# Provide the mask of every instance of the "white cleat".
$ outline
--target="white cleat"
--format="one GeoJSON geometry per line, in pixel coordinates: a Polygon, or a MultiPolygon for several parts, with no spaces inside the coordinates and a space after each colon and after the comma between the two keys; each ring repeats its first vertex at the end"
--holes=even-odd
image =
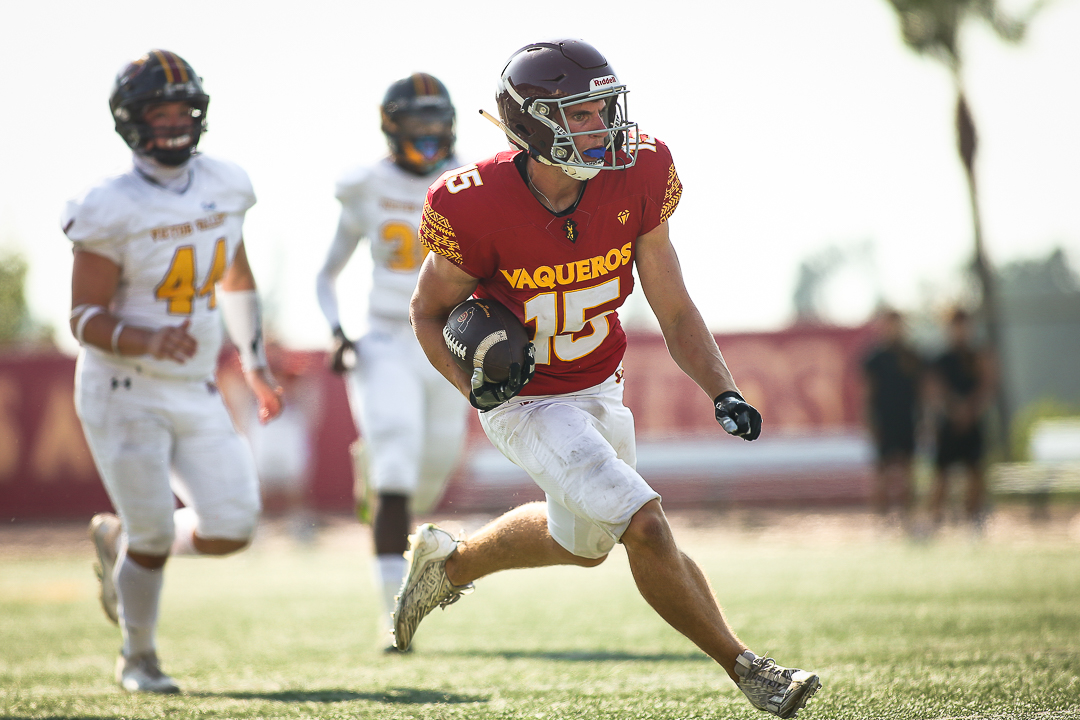
{"type": "Polygon", "coordinates": [[[781,718],[793,718],[821,686],[818,676],[812,672],[779,666],[770,658],[758,657],[748,650],[737,656],[736,673],[740,679],[738,686],[756,708],[773,714],[781,718]]]}
{"type": "Polygon", "coordinates": [[[430,522],[419,527],[415,533],[409,537],[410,548],[404,555],[408,564],[409,570],[398,596],[395,610],[393,614],[395,646],[400,653],[408,651],[415,631],[422,619],[436,607],[446,607],[473,590],[473,585],[456,586],[449,579],[445,570],[445,561],[457,549],[458,542],[450,534],[430,522]]]}
{"type": "Polygon", "coordinates": [[[116,680],[124,690],[134,693],[151,693],[168,694],[181,692],[173,679],[161,671],[159,661],[154,650],[129,657],[121,655],[118,659],[116,669],[116,680]]]}
{"type": "Polygon", "coordinates": [[[110,621],[114,624],[118,624],[118,599],[113,577],[113,572],[118,553],[118,547],[121,525],[119,518],[110,513],[100,513],[93,517],[89,526],[89,535],[94,544],[98,560],[93,567],[99,581],[99,597],[103,610],[110,621]]]}

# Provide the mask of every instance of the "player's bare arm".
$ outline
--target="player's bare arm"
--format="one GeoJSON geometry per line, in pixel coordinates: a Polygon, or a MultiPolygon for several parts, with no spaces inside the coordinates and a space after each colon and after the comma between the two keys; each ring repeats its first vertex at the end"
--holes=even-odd
{"type": "Polygon", "coordinates": [[[256,398],[259,407],[258,418],[264,424],[281,414],[283,407],[283,389],[272,376],[259,349],[244,348],[245,345],[262,347],[261,319],[257,301],[257,285],[246,254],[245,244],[241,241],[237,249],[232,263],[227,270],[220,283],[222,294],[223,309],[230,334],[240,349],[245,378],[256,398]],[[240,323],[230,318],[230,314],[241,317],[240,323]],[[242,336],[237,338],[234,333],[242,336]]]}
{"type": "Polygon", "coordinates": [[[233,292],[257,290],[256,282],[247,257],[245,244],[241,241],[237,248],[233,261],[220,281],[221,290],[227,292],[233,292]]]}
{"type": "Polygon", "coordinates": [[[739,391],[714,339],[686,289],[677,255],[670,241],[667,221],[637,239],[636,264],[642,288],[659,322],[670,354],[683,371],[703,389],[714,402],[716,419],[728,433],[753,441],[759,436],[761,428],[761,414],[746,402],[739,391]]]}
{"type": "Polygon", "coordinates": [[[670,354],[683,371],[700,386],[710,398],[738,389],[711,332],[707,328],[697,308],[686,289],[677,255],[670,241],[668,223],[664,222],[638,239],[636,247],[636,265],[642,289],[660,325],[670,354]]]}
{"type": "Polygon", "coordinates": [[[197,341],[187,331],[189,320],[174,326],[166,326],[156,330],[127,324],[110,313],[109,309],[117,290],[121,269],[115,262],[101,255],[88,251],[75,249],[72,277],[72,308],[70,326],[73,334],[80,342],[117,355],[130,356],[151,355],[156,358],[171,360],[181,364],[193,356],[197,349],[197,341]]]}
{"type": "Polygon", "coordinates": [[[442,337],[442,330],[452,309],[473,294],[478,283],[477,279],[465,272],[437,253],[429,253],[421,268],[416,289],[410,304],[410,319],[417,338],[429,360],[465,397],[469,397],[471,390],[471,378],[457,366],[442,337]]]}

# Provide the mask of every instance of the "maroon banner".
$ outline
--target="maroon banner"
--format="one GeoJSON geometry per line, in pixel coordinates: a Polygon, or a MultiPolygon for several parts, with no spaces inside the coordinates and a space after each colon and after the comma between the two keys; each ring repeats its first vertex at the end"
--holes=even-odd
{"type": "Polygon", "coordinates": [[[9,354],[0,358],[0,521],[5,522],[27,517],[57,517],[91,513],[111,507],[98,477],[73,405],[74,359],[57,353],[41,354],[9,354]]]}
{"type": "MultiPolygon", "coordinates": [[[[718,334],[717,343],[746,400],[761,411],[766,431],[804,432],[827,431],[860,426],[862,413],[861,360],[872,336],[869,327],[845,328],[810,326],[769,333],[718,334]]],[[[625,402],[634,411],[639,437],[679,434],[715,434],[716,425],[709,398],[679,368],[671,358],[661,335],[650,333],[629,333],[628,349],[623,362],[627,380],[625,402]]]]}
{"type": "MultiPolygon", "coordinates": [[[[716,339],[747,400],[760,409],[765,419],[762,441],[734,444],[718,430],[709,399],[671,360],[661,335],[631,332],[625,361],[626,403],[634,413],[639,439],[639,469],[670,503],[708,500],[773,501],[777,496],[833,502],[860,502],[866,498],[869,467],[859,431],[862,399],[860,361],[870,337],[868,328],[810,327],[775,332],[720,335],[716,339]],[[815,466],[784,460],[795,446],[781,442],[784,437],[804,438],[818,435],[845,442],[815,466]],[[698,465],[688,465],[688,458],[714,451],[726,468],[750,458],[745,475],[727,477],[706,454],[698,465]],[[673,439],[685,444],[679,454],[667,452],[673,439]],[[771,479],[769,487],[746,479],[755,477],[771,479]],[[819,482],[824,475],[833,479],[827,487],[819,482]]],[[[111,508],[87,447],[73,405],[74,357],[49,353],[0,355],[0,520],[86,517],[111,508]]],[[[353,479],[349,446],[357,437],[342,379],[330,373],[324,352],[279,350],[271,353],[272,364],[295,401],[305,405],[311,451],[306,494],[312,508],[324,511],[349,511],[353,505],[353,479]]],[[[472,417],[465,462],[451,481],[442,508],[461,511],[486,510],[542,497],[523,474],[499,459],[472,417]]],[[[224,352],[218,378],[225,397],[242,427],[243,384],[234,352],[224,352]]]]}

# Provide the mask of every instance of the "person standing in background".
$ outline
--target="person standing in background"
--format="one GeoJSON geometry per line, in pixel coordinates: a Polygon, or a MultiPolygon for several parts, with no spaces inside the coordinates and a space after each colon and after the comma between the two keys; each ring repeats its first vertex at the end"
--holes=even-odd
{"type": "Polygon", "coordinates": [[[985,447],[984,428],[986,412],[993,401],[997,382],[995,361],[988,351],[973,344],[974,329],[971,316],[965,309],[957,308],[952,312],[947,325],[949,348],[935,360],[931,368],[933,395],[939,410],[936,437],[935,477],[930,497],[930,519],[936,529],[943,523],[949,486],[949,474],[953,467],[959,465],[967,477],[964,505],[965,518],[978,529],[985,519],[987,501],[984,462],[985,447]]]}
{"type": "Polygon", "coordinates": [[[908,525],[913,498],[913,461],[916,444],[916,432],[921,409],[921,396],[924,379],[924,361],[907,339],[904,320],[900,312],[889,308],[881,312],[877,320],[878,342],[865,357],[863,367],[866,386],[866,421],[875,444],[877,455],[877,470],[873,498],[873,509],[884,518],[895,508],[903,525],[908,525]]]}
{"type": "Polygon", "coordinates": [[[429,74],[417,73],[390,84],[381,106],[382,128],[391,154],[372,166],[361,166],[347,173],[337,184],[336,195],[342,206],[338,229],[317,279],[318,301],[336,341],[331,370],[346,375],[350,404],[361,437],[353,452],[357,475],[356,499],[361,520],[370,512],[368,495],[375,495],[372,519],[377,587],[382,605],[380,642],[388,653],[396,651],[391,634],[390,616],[406,570],[404,556],[412,514],[434,509],[464,445],[468,404],[427,360],[409,324],[409,304],[426,251],[417,234],[428,186],[447,168],[455,167],[455,111],[445,85],[429,74]],[[368,311],[368,333],[354,343],[342,329],[335,283],[363,237],[368,240],[374,265],[368,311]]]}

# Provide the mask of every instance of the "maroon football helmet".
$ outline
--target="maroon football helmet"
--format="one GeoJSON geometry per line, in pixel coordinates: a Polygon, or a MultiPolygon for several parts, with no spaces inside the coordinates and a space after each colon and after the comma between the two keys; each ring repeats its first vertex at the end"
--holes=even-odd
{"type": "Polygon", "coordinates": [[[496,98],[504,130],[513,142],[527,150],[535,160],[558,167],[575,179],[585,180],[595,176],[600,170],[623,169],[633,166],[636,160],[634,148],[637,124],[627,120],[626,103],[627,88],[618,79],[609,63],[593,46],[581,40],[568,39],[530,44],[516,51],[503,69],[498,83],[496,98]],[[604,114],[608,137],[604,149],[593,156],[579,152],[573,139],[579,135],[594,135],[595,131],[572,133],[567,131],[567,107],[603,99],[607,104],[604,114]]]}

